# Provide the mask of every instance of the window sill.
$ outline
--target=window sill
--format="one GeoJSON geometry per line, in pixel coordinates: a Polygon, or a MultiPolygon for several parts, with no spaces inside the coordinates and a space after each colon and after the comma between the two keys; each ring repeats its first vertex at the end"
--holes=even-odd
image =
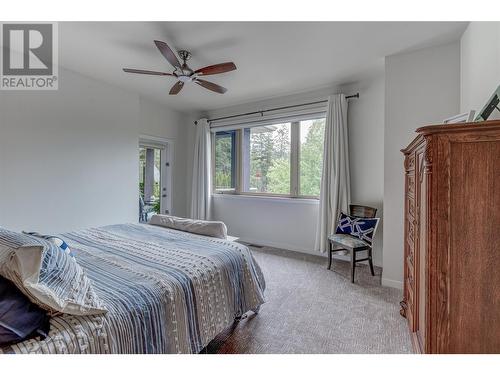
{"type": "Polygon", "coordinates": [[[215,199],[244,200],[253,201],[257,200],[269,202],[273,202],[287,204],[305,204],[318,205],[320,200],[315,198],[297,197],[274,196],[246,194],[222,193],[224,194],[216,193],[211,195],[215,199]]]}

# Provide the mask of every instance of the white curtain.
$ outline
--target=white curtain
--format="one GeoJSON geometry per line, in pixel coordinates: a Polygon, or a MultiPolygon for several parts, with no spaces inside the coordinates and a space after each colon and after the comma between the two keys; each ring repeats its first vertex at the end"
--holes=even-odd
{"type": "Polygon", "coordinates": [[[328,107],[325,128],[325,132],[323,158],[323,166],[320,192],[319,213],[315,245],[316,250],[326,252],[328,248],[328,236],[335,232],[337,219],[341,210],[347,211],[350,200],[350,180],[348,146],[347,111],[348,104],[344,94],[333,95],[328,98],[328,107]]]}
{"type": "Polygon", "coordinates": [[[191,208],[190,217],[193,219],[210,220],[211,192],[211,150],[210,127],[207,119],[204,118],[197,121],[194,151],[192,185],[191,200],[191,208]]]}

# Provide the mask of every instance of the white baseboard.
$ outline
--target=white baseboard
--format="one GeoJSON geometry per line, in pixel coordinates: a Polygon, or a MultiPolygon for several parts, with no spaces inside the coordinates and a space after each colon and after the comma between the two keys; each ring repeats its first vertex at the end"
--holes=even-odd
{"type": "MultiPolygon", "coordinates": [[[[305,250],[286,243],[259,240],[246,237],[239,237],[239,241],[251,244],[262,246],[266,246],[295,252],[313,255],[324,257],[327,258],[327,253],[316,252],[309,250],[305,250]]],[[[403,282],[398,280],[387,279],[382,277],[381,284],[384,286],[390,287],[402,290],[403,288],[403,282]]],[[[350,261],[349,256],[345,255],[336,255],[335,258],[341,260],[350,261]]]]}
{"type": "MultiPolygon", "coordinates": [[[[302,253],[319,256],[327,258],[328,254],[326,253],[328,252],[322,253],[318,251],[306,250],[287,243],[268,241],[264,241],[256,239],[245,237],[239,237],[239,241],[245,242],[246,243],[253,244],[261,246],[265,246],[297,252],[302,253]]],[[[337,259],[346,261],[350,261],[350,257],[347,255],[336,254],[333,259],[337,259]]],[[[374,262],[374,266],[383,267],[375,262],[374,262]]],[[[402,282],[401,287],[402,289],[402,282]]]]}
{"type": "Polygon", "coordinates": [[[383,286],[385,286],[395,288],[402,290],[403,288],[403,282],[401,281],[384,278],[382,278],[381,282],[383,286]]]}
{"type": "Polygon", "coordinates": [[[279,242],[267,241],[263,241],[246,237],[239,237],[239,241],[251,244],[262,246],[266,246],[281,249],[302,253],[319,256],[327,257],[327,253],[317,252],[296,247],[290,244],[279,242]]]}

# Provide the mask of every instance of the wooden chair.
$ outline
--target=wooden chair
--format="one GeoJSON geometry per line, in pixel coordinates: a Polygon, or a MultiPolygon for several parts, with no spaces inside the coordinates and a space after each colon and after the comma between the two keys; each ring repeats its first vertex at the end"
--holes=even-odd
{"type": "Polygon", "coordinates": [[[349,214],[353,216],[365,218],[375,218],[377,210],[376,208],[366,206],[350,204],[349,207],[349,214]]]}
{"type": "Polygon", "coordinates": [[[146,204],[141,194],[139,194],[139,222],[148,222],[149,219],[152,213],[156,213],[153,206],[149,204],[146,204]]]}
{"type": "MultiPolygon", "coordinates": [[[[329,241],[329,248],[328,257],[329,261],[328,266],[329,271],[331,268],[333,253],[340,251],[350,251],[351,273],[351,282],[354,283],[354,280],[356,263],[364,261],[368,261],[372,276],[375,276],[374,271],[372,257],[372,245],[354,236],[333,234],[328,237],[329,241]],[[356,259],[356,254],[361,251],[367,251],[367,258],[356,259]],[[334,246],[340,246],[340,248],[334,248],[334,246]]],[[[360,218],[374,218],[378,209],[371,207],[351,204],[349,207],[349,215],[360,218]]],[[[374,238],[376,226],[373,233],[374,238]]]]}

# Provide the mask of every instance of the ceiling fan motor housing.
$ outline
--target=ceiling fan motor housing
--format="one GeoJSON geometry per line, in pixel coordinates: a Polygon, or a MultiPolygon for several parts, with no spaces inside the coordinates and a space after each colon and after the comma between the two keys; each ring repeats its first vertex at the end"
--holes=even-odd
{"type": "Polygon", "coordinates": [[[191,53],[185,50],[179,50],[178,53],[179,57],[183,60],[183,63],[181,69],[177,72],[177,76],[180,81],[185,82],[183,83],[188,82],[192,80],[193,70],[187,65],[186,61],[190,59],[191,57],[191,53]]]}

